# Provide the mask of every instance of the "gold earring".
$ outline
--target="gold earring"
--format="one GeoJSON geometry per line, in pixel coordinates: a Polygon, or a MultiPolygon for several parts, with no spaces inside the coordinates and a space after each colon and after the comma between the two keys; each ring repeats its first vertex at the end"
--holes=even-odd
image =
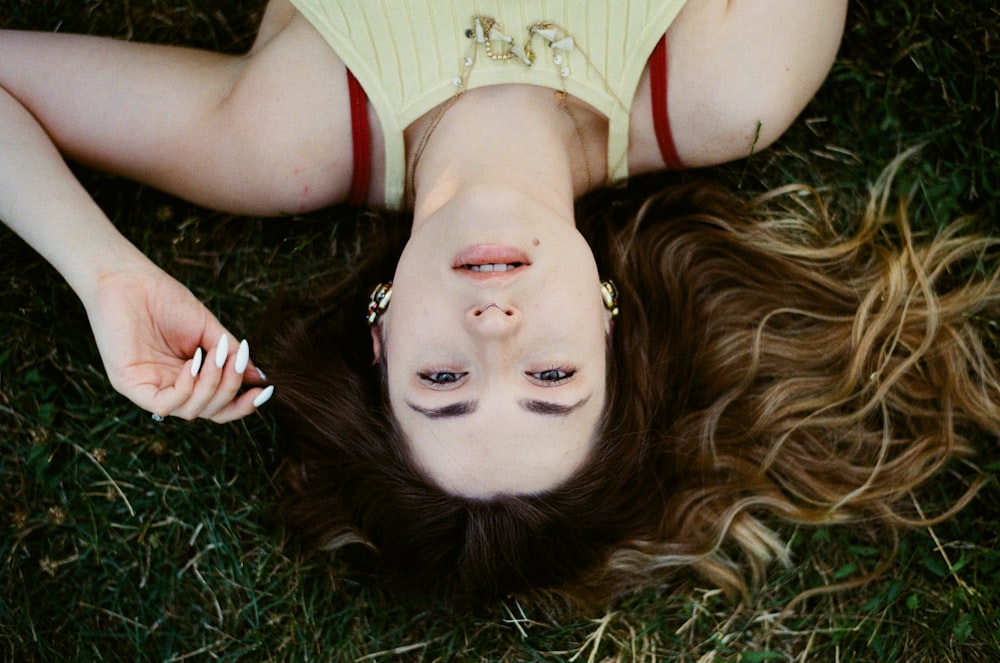
{"type": "Polygon", "coordinates": [[[371,294],[366,317],[366,321],[369,326],[375,325],[380,315],[386,311],[390,302],[392,291],[392,282],[387,283],[381,283],[374,288],[371,294]]]}
{"type": "Polygon", "coordinates": [[[602,281],[600,288],[605,307],[611,312],[612,317],[618,316],[620,312],[618,291],[614,283],[610,279],[602,281]]]}

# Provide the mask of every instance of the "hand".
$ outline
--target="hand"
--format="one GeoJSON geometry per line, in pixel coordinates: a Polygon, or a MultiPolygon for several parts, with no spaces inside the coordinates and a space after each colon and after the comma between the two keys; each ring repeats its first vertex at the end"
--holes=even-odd
{"type": "Polygon", "coordinates": [[[239,343],[188,289],[150,262],[144,260],[101,275],[92,290],[82,297],[107,374],[114,388],[137,405],[160,416],[175,416],[190,420],[199,417],[222,423],[248,415],[270,398],[274,387],[261,388],[264,376],[249,362],[249,349],[245,342],[239,343]],[[251,387],[240,393],[243,386],[251,387]]]}

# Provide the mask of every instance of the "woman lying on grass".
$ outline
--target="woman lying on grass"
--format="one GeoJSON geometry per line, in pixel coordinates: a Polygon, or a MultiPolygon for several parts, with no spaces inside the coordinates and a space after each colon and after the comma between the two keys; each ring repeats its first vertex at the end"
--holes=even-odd
{"type": "Polygon", "coordinates": [[[975,317],[995,310],[1000,292],[993,277],[957,278],[992,247],[991,240],[959,237],[956,227],[917,242],[901,215],[894,225],[878,202],[846,238],[822,212],[776,216],[765,202],[748,206],[709,186],[684,185],[653,194],[635,215],[618,203],[575,208],[575,201],[609,181],[671,167],[708,165],[744,156],[773,142],[801,110],[830,67],[844,25],[844,1],[759,3],[700,0],[628,4],[628,10],[595,0],[571,17],[545,2],[456,3],[455,7],[271,0],[252,51],[244,57],[61,35],[0,32],[0,217],[57,267],[84,302],[112,385],[154,415],[227,421],[249,414],[273,394],[289,470],[288,519],[323,546],[364,545],[377,551],[382,572],[403,587],[485,598],[548,588],[582,601],[600,601],[660,580],[667,569],[689,564],[723,587],[739,590],[745,561],[755,573],[784,547],[759,518],[773,513],[794,522],[825,523],[876,517],[893,526],[903,522],[898,500],[955,455],[971,453],[967,432],[998,429],[998,377],[976,331],[975,317]],[[266,382],[235,338],[186,290],[123,239],[73,178],[59,153],[214,208],[255,215],[303,212],[346,201],[413,211],[406,241],[384,239],[358,271],[275,338],[266,382]]]}

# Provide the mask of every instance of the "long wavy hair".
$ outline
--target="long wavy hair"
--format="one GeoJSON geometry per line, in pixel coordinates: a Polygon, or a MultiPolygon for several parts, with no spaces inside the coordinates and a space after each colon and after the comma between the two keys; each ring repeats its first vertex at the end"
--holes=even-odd
{"type": "MultiPolygon", "coordinates": [[[[971,456],[983,434],[1000,435],[1000,377],[986,324],[1000,310],[1000,285],[996,268],[997,239],[975,234],[962,220],[920,237],[913,232],[905,202],[890,207],[894,164],[874,188],[866,210],[855,221],[838,225],[815,190],[791,186],[747,202],[704,180],[666,187],[635,205],[613,191],[599,194],[578,208],[578,226],[593,248],[602,274],[616,280],[622,302],[609,349],[608,404],[590,460],[565,483],[545,493],[474,499],[445,493],[414,464],[390,411],[381,367],[372,361],[371,339],[361,317],[371,286],[391,276],[406,236],[406,223],[382,229],[354,269],[330,291],[304,304],[273,340],[268,374],[277,386],[275,409],[288,489],[282,512],[291,526],[322,547],[367,551],[361,557],[394,586],[426,596],[481,599],[549,591],[581,604],[602,603],[665,579],[679,568],[691,568],[726,591],[744,593],[774,559],[787,561],[786,545],[772,524],[876,523],[892,532],[930,522],[904,498],[954,458],[971,456]]],[[[975,493],[975,483],[953,503],[957,509],[975,493]]]]}

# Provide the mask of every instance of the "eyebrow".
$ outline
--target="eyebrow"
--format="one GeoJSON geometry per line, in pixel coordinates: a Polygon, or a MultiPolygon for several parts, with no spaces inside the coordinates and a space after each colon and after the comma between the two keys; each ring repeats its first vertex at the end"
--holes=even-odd
{"type": "Polygon", "coordinates": [[[430,419],[434,419],[451,418],[470,415],[475,412],[478,407],[478,401],[464,401],[437,408],[424,408],[407,401],[407,405],[413,410],[421,414],[430,419]]]}
{"type": "Polygon", "coordinates": [[[522,400],[518,402],[521,408],[527,411],[543,415],[566,416],[583,406],[590,399],[589,395],[573,404],[568,405],[536,400],[522,400]]]}
{"type": "MultiPolygon", "coordinates": [[[[413,410],[430,419],[437,419],[454,418],[473,414],[478,409],[479,401],[464,401],[455,403],[437,408],[424,408],[408,401],[407,405],[413,410]]],[[[537,400],[525,399],[518,401],[519,406],[526,411],[538,414],[552,416],[567,416],[584,405],[590,398],[590,394],[575,403],[569,405],[537,400]]]]}

